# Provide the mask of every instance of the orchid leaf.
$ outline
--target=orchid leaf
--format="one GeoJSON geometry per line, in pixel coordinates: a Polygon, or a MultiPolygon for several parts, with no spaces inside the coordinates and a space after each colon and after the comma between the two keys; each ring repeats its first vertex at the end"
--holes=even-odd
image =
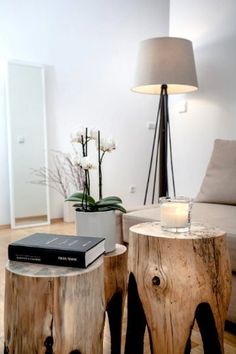
{"type": "Polygon", "coordinates": [[[73,197],[69,197],[64,200],[66,201],[78,201],[76,202],[81,201],[82,203],[82,199],[80,198],[73,197]]]}
{"type": "Polygon", "coordinates": [[[67,201],[68,199],[69,198],[73,198],[71,197],[77,198],[81,198],[82,200],[84,193],[82,192],[75,192],[77,193],[72,193],[74,194],[70,195],[71,196],[66,199],[67,201]]]}
{"type": "Polygon", "coordinates": [[[103,205],[114,204],[118,204],[122,203],[122,201],[119,197],[113,196],[109,196],[111,197],[107,197],[100,200],[96,202],[96,205],[103,205]]]}
{"type": "Polygon", "coordinates": [[[104,206],[98,207],[97,211],[102,211],[100,212],[105,211],[116,210],[120,211],[124,213],[126,213],[126,212],[125,208],[120,205],[116,204],[114,205],[104,206]]]}
{"type": "Polygon", "coordinates": [[[125,208],[121,205],[122,201],[119,197],[115,196],[112,196],[106,197],[96,202],[94,198],[86,194],[80,193],[79,192],[71,195],[70,197],[66,198],[66,201],[72,201],[76,203],[72,206],[78,211],[92,212],[101,211],[118,210],[122,212],[126,212],[125,208]]]}
{"type": "Polygon", "coordinates": [[[83,193],[75,193],[73,194],[69,197],[64,200],[67,201],[75,201],[83,203],[87,202],[87,204],[95,205],[95,201],[94,198],[88,195],[84,195],[83,193]]]}

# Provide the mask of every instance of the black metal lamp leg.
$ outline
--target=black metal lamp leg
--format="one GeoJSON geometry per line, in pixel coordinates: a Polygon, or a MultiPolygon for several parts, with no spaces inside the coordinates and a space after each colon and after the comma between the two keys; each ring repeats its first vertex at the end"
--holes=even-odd
{"type": "Polygon", "coordinates": [[[168,169],[168,146],[169,148],[169,153],[171,169],[171,174],[173,186],[173,194],[176,195],[175,186],[173,165],[172,150],[171,138],[169,117],[168,102],[168,98],[167,85],[162,85],[161,88],[159,104],[158,108],[153,142],[150,162],[147,181],[146,185],[144,201],[144,205],[146,204],[147,200],[149,186],[151,177],[154,154],[156,158],[155,161],[153,181],[152,198],[152,205],[155,201],[155,196],[157,173],[158,168],[159,170],[159,197],[165,196],[169,196],[168,169]],[[158,140],[157,137],[157,132],[158,134],[158,140]]]}
{"type": "MultiPolygon", "coordinates": [[[[162,94],[160,96],[159,103],[156,120],[153,141],[151,155],[147,180],[145,192],[144,202],[144,206],[146,204],[148,192],[150,180],[152,168],[153,161],[155,149],[156,143],[157,130],[159,133],[159,128],[158,130],[159,124],[159,115],[162,104],[163,97],[162,94]]],[[[156,145],[159,145],[159,137],[158,139],[158,144],[156,145]]],[[[157,135],[159,136],[159,134],[157,135]]]]}

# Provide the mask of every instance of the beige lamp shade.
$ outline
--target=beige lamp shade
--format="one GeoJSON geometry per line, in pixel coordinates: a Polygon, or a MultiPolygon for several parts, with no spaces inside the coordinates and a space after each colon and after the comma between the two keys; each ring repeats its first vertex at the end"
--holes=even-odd
{"type": "Polygon", "coordinates": [[[136,92],[151,94],[159,94],[161,90],[161,86],[165,83],[168,87],[168,93],[184,93],[194,91],[198,89],[198,84],[197,80],[193,50],[191,41],[182,38],[166,37],[159,37],[145,40],[141,42],[140,50],[139,52],[135,86],[131,89],[136,92]]]}

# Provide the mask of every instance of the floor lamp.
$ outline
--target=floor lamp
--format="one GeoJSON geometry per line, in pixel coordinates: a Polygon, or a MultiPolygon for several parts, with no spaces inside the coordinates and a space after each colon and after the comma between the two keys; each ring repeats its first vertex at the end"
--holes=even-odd
{"type": "Polygon", "coordinates": [[[170,166],[173,189],[173,194],[176,195],[175,186],[170,126],[168,104],[168,94],[185,93],[197,90],[198,86],[194,58],[192,45],[191,41],[182,38],[166,37],[158,37],[145,40],[141,42],[138,61],[135,86],[131,89],[135,92],[150,94],[159,94],[160,96],[156,120],[150,161],[144,199],[146,205],[151,178],[153,178],[152,187],[152,196],[151,200],[153,205],[155,197],[157,176],[159,176],[158,186],[159,190],[159,197],[165,196],[169,196],[169,189],[168,166],[170,166]]]}

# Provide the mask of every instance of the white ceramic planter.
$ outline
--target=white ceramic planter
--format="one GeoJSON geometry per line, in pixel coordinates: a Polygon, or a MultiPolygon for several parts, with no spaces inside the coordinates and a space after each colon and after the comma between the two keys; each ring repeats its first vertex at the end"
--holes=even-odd
{"type": "Polygon", "coordinates": [[[75,222],[75,208],[72,206],[76,203],[75,202],[69,201],[64,201],[63,210],[63,218],[64,222],[75,222]]]}
{"type": "Polygon", "coordinates": [[[105,253],[110,252],[115,250],[116,238],[116,216],[115,211],[111,211],[95,212],[84,212],[76,211],[76,234],[80,236],[101,237],[105,237],[105,253]]]}

